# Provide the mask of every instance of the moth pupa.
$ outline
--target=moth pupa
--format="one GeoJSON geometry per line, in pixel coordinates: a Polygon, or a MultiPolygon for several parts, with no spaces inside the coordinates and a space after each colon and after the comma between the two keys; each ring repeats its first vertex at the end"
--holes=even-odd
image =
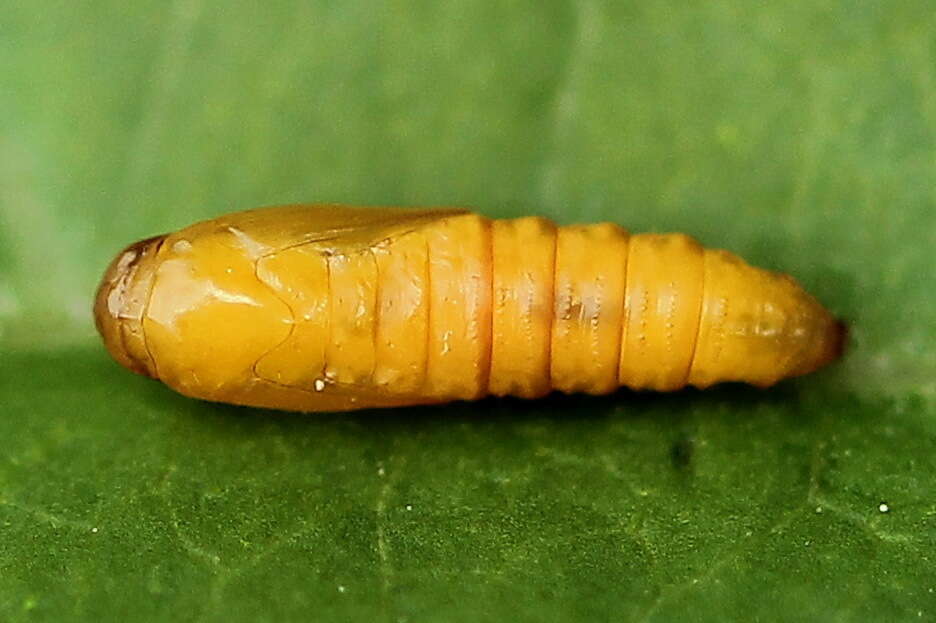
{"type": "Polygon", "coordinates": [[[840,357],[845,340],[845,327],[789,276],[752,267],[728,251],[707,249],[684,234],[631,234],[615,224],[558,226],[542,217],[493,220],[462,209],[369,208],[332,205],[304,205],[264,208],[231,214],[135,243],[117,255],[105,273],[93,306],[96,324],[110,354],[125,368],[160,380],[184,395],[207,400],[294,411],[340,411],[478,399],[487,395],[538,398],[552,391],[606,394],[624,386],[637,390],[671,391],[735,380],[766,388],[783,379],[811,372],[840,357]]]}

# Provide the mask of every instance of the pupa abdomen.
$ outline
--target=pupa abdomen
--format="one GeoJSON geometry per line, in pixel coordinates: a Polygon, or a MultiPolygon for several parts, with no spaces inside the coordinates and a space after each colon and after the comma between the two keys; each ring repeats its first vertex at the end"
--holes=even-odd
{"type": "Polygon", "coordinates": [[[127,367],[160,379],[183,394],[204,399],[289,410],[332,411],[477,399],[489,394],[537,398],[553,390],[604,394],[621,387],[666,391],[727,381],[742,381],[766,387],[784,378],[809,372],[838,357],[843,342],[842,326],[790,277],[754,268],[728,252],[705,249],[685,234],[631,234],[614,224],[558,226],[541,217],[493,220],[462,210],[418,210],[332,206],[286,206],[231,214],[133,245],[114,260],[99,290],[95,312],[98,326],[112,355],[127,367]]]}

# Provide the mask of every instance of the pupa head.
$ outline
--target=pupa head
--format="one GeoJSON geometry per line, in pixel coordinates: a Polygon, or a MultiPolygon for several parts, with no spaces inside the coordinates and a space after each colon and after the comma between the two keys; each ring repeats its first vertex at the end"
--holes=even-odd
{"type": "Polygon", "coordinates": [[[143,329],[143,317],[152,288],[157,264],[155,257],[166,236],[162,235],[135,242],[118,253],[106,270],[96,294],[93,311],[96,326],[110,355],[123,366],[136,373],[152,377],[156,376],[155,365],[147,349],[143,329]]]}

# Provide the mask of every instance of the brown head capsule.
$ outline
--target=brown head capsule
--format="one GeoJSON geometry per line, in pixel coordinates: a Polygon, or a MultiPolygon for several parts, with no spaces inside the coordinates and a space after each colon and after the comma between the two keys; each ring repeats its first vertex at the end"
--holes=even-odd
{"type": "Polygon", "coordinates": [[[95,295],[94,312],[96,326],[111,356],[123,366],[137,373],[153,377],[157,377],[152,358],[148,352],[143,327],[143,317],[152,287],[156,264],[154,258],[165,236],[156,236],[132,244],[119,253],[109,265],[95,295]]]}

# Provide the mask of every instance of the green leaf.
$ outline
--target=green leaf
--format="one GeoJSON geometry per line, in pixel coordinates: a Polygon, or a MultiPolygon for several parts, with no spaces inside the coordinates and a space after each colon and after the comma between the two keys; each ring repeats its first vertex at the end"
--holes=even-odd
{"type": "Polygon", "coordinates": [[[10,1],[0,8],[0,547],[0,621],[565,620],[928,620],[936,617],[936,273],[932,270],[936,235],[936,15],[928,2],[670,2],[417,0],[229,3],[194,0],[78,3],[10,1]],[[300,201],[473,206],[492,217],[539,213],[564,223],[612,220],[636,231],[681,230],[768,267],[790,272],[851,325],[852,346],[842,364],[767,391],[732,386],[660,396],[622,392],[606,398],[556,397],[534,402],[506,400],[339,415],[288,415],[194,402],[110,363],[97,339],[88,313],[94,288],[108,260],[126,243],[233,209],[300,201]]]}

